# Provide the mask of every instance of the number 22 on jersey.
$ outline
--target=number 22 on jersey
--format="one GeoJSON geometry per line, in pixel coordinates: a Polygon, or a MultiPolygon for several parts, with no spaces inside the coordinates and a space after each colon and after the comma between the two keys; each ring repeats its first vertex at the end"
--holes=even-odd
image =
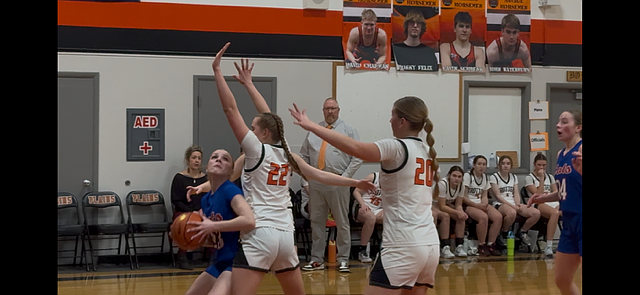
{"type": "Polygon", "coordinates": [[[269,172],[267,182],[268,185],[272,185],[285,186],[287,185],[287,180],[284,178],[288,175],[289,171],[289,166],[288,164],[284,164],[280,165],[272,162],[271,165],[270,163],[272,169],[269,172]],[[278,179],[278,175],[280,176],[278,179]]]}
{"type": "Polygon", "coordinates": [[[431,169],[431,165],[432,161],[431,159],[416,158],[416,162],[418,165],[415,172],[414,183],[416,185],[423,185],[432,186],[433,178],[433,173],[431,169]],[[422,178],[425,174],[426,169],[426,177],[422,178]]]}

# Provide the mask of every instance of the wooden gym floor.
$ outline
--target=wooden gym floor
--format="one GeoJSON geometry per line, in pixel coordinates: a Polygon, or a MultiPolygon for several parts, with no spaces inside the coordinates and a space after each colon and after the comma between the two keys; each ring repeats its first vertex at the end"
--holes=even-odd
{"type": "MultiPolygon", "coordinates": [[[[517,295],[560,294],[554,282],[554,259],[549,259],[540,254],[517,253],[511,261],[506,256],[494,257],[474,257],[447,259],[440,259],[440,264],[437,271],[435,288],[426,293],[430,295],[474,294],[478,295],[493,294],[517,295]]],[[[88,294],[92,295],[139,294],[170,295],[184,295],[195,278],[206,268],[206,263],[196,261],[193,270],[183,270],[172,267],[170,263],[157,264],[140,262],[140,269],[131,270],[128,264],[115,265],[98,264],[97,271],[86,272],[84,266],[68,267],[58,267],[58,295],[88,294]]],[[[352,260],[350,264],[351,272],[346,274],[339,273],[335,264],[326,263],[327,268],[322,271],[301,272],[307,294],[363,294],[368,282],[368,275],[371,265],[352,260]]],[[[283,294],[278,282],[272,274],[266,274],[257,294],[283,294]]],[[[582,267],[579,267],[574,280],[582,291],[582,267]]],[[[304,264],[304,256],[300,259],[304,264]]]]}

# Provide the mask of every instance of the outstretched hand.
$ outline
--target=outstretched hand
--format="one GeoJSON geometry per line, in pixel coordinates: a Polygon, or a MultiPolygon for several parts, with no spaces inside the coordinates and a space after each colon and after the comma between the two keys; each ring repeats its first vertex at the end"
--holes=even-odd
{"type": "Polygon", "coordinates": [[[365,191],[372,195],[375,194],[376,190],[376,187],[371,181],[364,179],[360,180],[359,179],[356,185],[356,188],[361,189],[359,190],[365,191]]]}
{"type": "Polygon", "coordinates": [[[241,58],[241,68],[235,61],[234,64],[238,72],[238,74],[232,76],[236,79],[243,85],[245,85],[245,83],[252,83],[252,75],[251,73],[254,66],[253,62],[249,67],[249,63],[248,59],[241,58]]]}
{"type": "Polygon", "coordinates": [[[231,42],[227,42],[224,46],[216,55],[212,64],[212,68],[215,69],[219,69],[220,67],[220,62],[223,55],[227,48],[229,47],[230,43],[231,42]]]}
{"type": "Polygon", "coordinates": [[[199,187],[197,187],[187,186],[187,201],[190,202],[191,202],[191,195],[196,194],[196,195],[201,193],[202,191],[203,190],[199,187]]]}
{"type": "Polygon", "coordinates": [[[575,170],[581,175],[582,175],[582,155],[580,152],[576,151],[576,152],[571,153],[576,157],[572,159],[572,164],[575,170]]]}
{"type": "Polygon", "coordinates": [[[306,114],[306,110],[304,110],[300,111],[295,103],[293,105],[294,109],[289,108],[289,111],[296,121],[293,122],[294,124],[299,126],[308,131],[309,131],[314,124],[316,124],[309,119],[306,114]]]}

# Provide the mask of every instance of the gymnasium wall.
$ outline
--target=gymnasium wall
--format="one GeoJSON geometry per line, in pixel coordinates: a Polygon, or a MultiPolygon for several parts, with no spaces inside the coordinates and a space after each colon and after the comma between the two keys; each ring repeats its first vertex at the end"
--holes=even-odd
{"type": "MultiPolygon", "coordinates": [[[[170,182],[174,174],[183,169],[183,152],[193,139],[193,75],[211,75],[211,59],[226,41],[233,42],[222,64],[223,73],[230,75],[235,73],[233,62],[242,57],[250,57],[255,64],[254,77],[264,76],[277,77],[277,113],[284,117],[287,138],[293,151],[298,151],[306,132],[293,125],[287,110],[294,102],[307,109],[312,120],[322,121],[321,105],[324,99],[332,95],[332,63],[343,59],[341,43],[342,15],[342,0],[331,0],[328,11],[308,11],[302,9],[303,0],[175,0],[171,1],[142,1],[147,3],[104,3],[77,1],[58,1],[58,72],[99,72],[99,190],[111,190],[123,196],[133,189],[157,189],[169,198],[170,182]],[[126,108],[148,108],[165,108],[166,123],[165,162],[127,162],[125,154],[126,132],[126,108]],[[132,180],[130,187],[123,184],[126,179],[132,180]]],[[[536,65],[529,75],[463,74],[463,81],[528,81],[532,83],[532,100],[546,100],[546,83],[566,83],[566,70],[582,70],[581,40],[582,0],[562,0],[560,6],[542,9],[532,4],[532,57],[536,65]]],[[[379,167],[373,163],[362,167],[355,177],[362,177],[379,167]]],[[[548,124],[532,121],[530,129],[546,130],[548,124]]],[[[450,166],[460,163],[442,163],[442,170],[446,172],[450,166]]],[[[298,190],[298,177],[291,182],[293,189],[298,190]]],[[[431,109],[438,110],[438,105],[430,105],[431,109]]]]}

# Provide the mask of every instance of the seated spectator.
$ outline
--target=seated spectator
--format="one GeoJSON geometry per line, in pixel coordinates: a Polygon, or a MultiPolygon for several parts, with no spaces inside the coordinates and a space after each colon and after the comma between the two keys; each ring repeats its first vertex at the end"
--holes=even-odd
{"type": "Polygon", "coordinates": [[[359,260],[363,263],[368,263],[372,261],[367,250],[371,236],[375,227],[375,224],[383,224],[383,215],[381,193],[379,181],[379,172],[373,172],[364,179],[371,181],[377,187],[375,195],[372,195],[357,188],[353,192],[353,196],[360,206],[358,211],[353,213],[354,219],[363,224],[361,234],[359,256],[359,260]]]}
{"type": "Polygon", "coordinates": [[[461,183],[463,176],[463,169],[458,166],[453,166],[449,171],[446,177],[442,179],[438,182],[439,188],[439,196],[436,197],[433,205],[434,211],[439,212],[437,216],[446,216],[447,219],[453,219],[455,223],[455,246],[456,244],[455,254],[451,253],[450,246],[451,243],[449,235],[450,227],[450,220],[446,220],[446,228],[440,226],[438,230],[440,234],[442,247],[441,252],[441,256],[445,258],[452,258],[456,256],[465,258],[467,254],[464,249],[464,233],[466,222],[468,216],[464,211],[462,207],[463,201],[463,192],[461,183]]]}
{"type": "MultiPolygon", "coordinates": [[[[534,159],[534,172],[532,172],[525,177],[525,190],[527,198],[536,193],[554,193],[558,191],[557,185],[553,175],[545,172],[547,163],[547,159],[542,153],[538,153],[534,159]]],[[[554,237],[561,212],[559,210],[559,201],[554,201],[541,204],[535,204],[533,207],[539,210],[541,217],[548,219],[546,235],[546,240],[545,255],[552,257],[554,254],[552,249],[554,237]]]]}
{"type": "Polygon", "coordinates": [[[499,172],[494,173],[490,178],[491,187],[496,200],[493,205],[503,215],[501,236],[499,237],[498,242],[502,247],[506,247],[506,243],[507,235],[518,214],[526,219],[525,223],[521,226],[519,235],[521,242],[529,247],[531,246],[531,242],[527,232],[532,226],[536,224],[540,216],[540,212],[533,207],[529,207],[521,201],[518,185],[518,180],[515,174],[510,173],[512,165],[512,159],[505,155],[499,158],[499,172]]]}

